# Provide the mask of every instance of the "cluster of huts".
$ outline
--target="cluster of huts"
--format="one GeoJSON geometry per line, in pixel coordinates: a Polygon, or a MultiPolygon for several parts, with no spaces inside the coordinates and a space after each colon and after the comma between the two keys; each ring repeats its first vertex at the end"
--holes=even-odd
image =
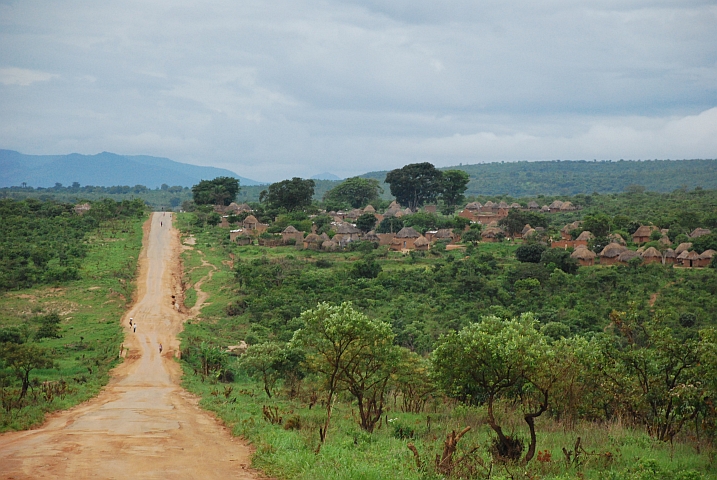
{"type": "MultiPolygon", "coordinates": [[[[647,248],[641,247],[636,250],[629,249],[624,239],[618,234],[613,234],[609,236],[610,243],[597,254],[587,248],[588,242],[595,237],[588,231],[584,231],[573,241],[569,233],[580,227],[578,222],[566,225],[561,231],[561,240],[550,244],[554,248],[572,247],[576,250],[570,256],[584,266],[594,265],[597,259],[601,265],[627,264],[638,257],[645,264],[655,263],[679,265],[685,267],[705,267],[709,265],[714,257],[715,251],[710,249],[700,253],[692,250],[692,242],[684,242],[678,245],[674,250],[669,247],[661,251],[653,246],[647,248]]],[[[640,226],[632,235],[633,244],[641,244],[649,242],[653,237],[653,232],[659,231],[661,235],[659,242],[665,246],[672,245],[665,230],[661,230],[653,226],[640,226]]],[[[689,238],[695,238],[712,233],[708,229],[698,228],[689,234],[689,238]]]]}
{"type": "MultiPolygon", "coordinates": [[[[426,232],[424,236],[411,227],[405,227],[395,233],[377,234],[374,230],[364,233],[354,226],[353,222],[365,213],[371,213],[376,217],[377,223],[388,217],[400,217],[414,213],[409,209],[402,209],[398,202],[393,202],[383,214],[376,213],[374,207],[370,205],[362,209],[356,209],[346,212],[328,211],[333,220],[333,236],[331,237],[325,233],[317,234],[316,229],[306,235],[291,225],[287,227],[278,235],[261,235],[268,230],[269,225],[260,223],[252,213],[244,219],[240,227],[230,231],[230,240],[242,245],[251,244],[256,237],[259,244],[265,246],[295,245],[300,248],[316,250],[331,251],[342,249],[352,242],[367,241],[382,245],[388,245],[390,249],[398,251],[405,250],[428,250],[432,244],[440,241],[453,245],[460,241],[460,236],[449,229],[442,229],[426,232]]],[[[227,218],[229,214],[236,214],[249,211],[247,205],[232,207],[233,204],[220,211],[224,215],[221,226],[229,226],[227,218]]],[[[426,210],[431,211],[431,205],[426,210]]]]}

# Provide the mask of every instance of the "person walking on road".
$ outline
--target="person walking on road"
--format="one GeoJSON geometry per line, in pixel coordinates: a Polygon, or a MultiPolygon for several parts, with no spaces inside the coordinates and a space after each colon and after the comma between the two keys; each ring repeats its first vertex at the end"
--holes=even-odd
{"type": "Polygon", "coordinates": [[[136,333],[136,330],[137,326],[136,321],[133,325],[133,333],[136,333]]]}
{"type": "Polygon", "coordinates": [[[161,355],[163,348],[161,342],[159,345],[159,352],[161,355]]]}

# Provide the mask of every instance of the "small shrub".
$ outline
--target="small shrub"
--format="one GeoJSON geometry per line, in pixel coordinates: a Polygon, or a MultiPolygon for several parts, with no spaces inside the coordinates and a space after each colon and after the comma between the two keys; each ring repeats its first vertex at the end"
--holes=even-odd
{"type": "Polygon", "coordinates": [[[296,415],[287,419],[283,427],[285,431],[286,430],[301,430],[302,426],[301,425],[301,418],[297,415],[296,415]]]}

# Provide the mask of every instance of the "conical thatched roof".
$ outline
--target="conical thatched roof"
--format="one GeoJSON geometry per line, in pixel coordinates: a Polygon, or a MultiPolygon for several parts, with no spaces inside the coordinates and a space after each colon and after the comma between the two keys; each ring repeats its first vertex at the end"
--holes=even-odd
{"type": "Polygon", "coordinates": [[[560,210],[564,211],[568,211],[575,210],[575,208],[571,202],[569,201],[565,201],[567,202],[563,202],[560,208],[560,210]]]}
{"type": "Polygon", "coordinates": [[[523,232],[522,235],[524,238],[528,238],[533,235],[536,234],[536,230],[532,228],[531,228],[526,231],[523,232]]]}
{"type": "Polygon", "coordinates": [[[362,237],[362,240],[373,242],[380,242],[380,239],[374,230],[371,230],[362,237]]]}
{"type": "Polygon", "coordinates": [[[505,201],[502,201],[498,204],[498,208],[504,208],[502,209],[509,208],[509,206],[505,201]]]}
{"type": "Polygon", "coordinates": [[[299,232],[296,228],[291,225],[289,225],[281,232],[284,233],[299,233],[299,232]]]}
{"type": "Polygon", "coordinates": [[[454,236],[452,230],[448,229],[440,229],[435,233],[434,238],[445,239],[452,239],[454,236]]]}
{"type": "Polygon", "coordinates": [[[497,220],[492,220],[494,221],[489,222],[487,226],[490,227],[499,227],[499,224],[497,220]]]}
{"type": "Polygon", "coordinates": [[[532,230],[532,227],[528,224],[526,224],[522,230],[521,233],[523,235],[525,235],[527,231],[532,230]]]}
{"type": "Polygon", "coordinates": [[[360,234],[360,230],[352,225],[347,223],[342,223],[344,224],[339,225],[335,232],[338,234],[360,234]]]}
{"type": "Polygon", "coordinates": [[[321,246],[322,249],[325,250],[335,250],[337,247],[337,243],[334,242],[330,240],[326,241],[324,241],[321,246]]]}
{"type": "Polygon", "coordinates": [[[580,227],[581,222],[580,221],[576,221],[565,225],[561,230],[561,232],[566,233],[566,234],[580,227]]]}
{"type": "Polygon", "coordinates": [[[550,211],[550,207],[546,205],[544,205],[541,207],[541,211],[544,212],[548,212],[550,211]]]}
{"type": "Polygon", "coordinates": [[[363,212],[359,209],[352,209],[347,215],[347,217],[355,219],[362,215],[363,212]]]}
{"type": "Polygon", "coordinates": [[[252,208],[246,203],[242,203],[244,204],[239,205],[238,210],[240,212],[251,212],[252,210],[252,208]]]}
{"type": "Polygon", "coordinates": [[[599,255],[600,257],[613,258],[617,257],[624,251],[629,250],[625,246],[615,243],[610,243],[601,251],[599,255]]]}
{"type": "Polygon", "coordinates": [[[680,244],[679,244],[677,248],[675,249],[675,253],[679,255],[679,254],[692,248],[692,243],[690,242],[684,242],[680,244]]]}
{"type": "Polygon", "coordinates": [[[677,254],[677,259],[685,259],[689,256],[688,255],[690,252],[686,250],[685,250],[677,254]]]}
{"type": "Polygon", "coordinates": [[[582,260],[587,260],[594,259],[597,255],[591,250],[587,248],[583,247],[582,248],[578,248],[571,254],[571,258],[582,260]]]}
{"type": "Polygon", "coordinates": [[[324,232],[318,237],[323,241],[329,241],[330,239],[330,237],[324,232]]]}
{"type": "Polygon", "coordinates": [[[390,203],[388,208],[391,209],[391,208],[400,209],[401,207],[401,205],[395,200],[390,203]]]}
{"type": "Polygon", "coordinates": [[[696,260],[700,258],[700,255],[695,251],[691,251],[687,252],[684,258],[688,260],[696,260]]]}
{"type": "Polygon", "coordinates": [[[489,227],[487,228],[481,232],[481,236],[485,238],[493,238],[502,233],[504,233],[500,228],[494,227],[489,227]]]}
{"type": "Polygon", "coordinates": [[[538,203],[534,201],[530,201],[528,204],[528,208],[531,209],[536,209],[540,208],[539,204],[538,203]]]}
{"type": "Polygon", "coordinates": [[[594,235],[590,232],[586,230],[581,233],[576,240],[577,241],[589,241],[593,239],[594,235]]]}
{"type": "Polygon", "coordinates": [[[259,223],[256,217],[255,216],[250,214],[245,218],[244,223],[259,223]]]}
{"type": "Polygon", "coordinates": [[[322,241],[321,237],[317,234],[311,233],[304,238],[304,242],[311,243],[321,243],[322,241]]]}
{"type": "Polygon", "coordinates": [[[515,202],[510,205],[510,208],[522,208],[520,204],[516,202],[515,202]]]}
{"type": "Polygon", "coordinates": [[[471,202],[466,205],[465,209],[470,210],[478,210],[483,206],[478,202],[471,202]]]}
{"type": "Polygon", "coordinates": [[[662,259],[662,254],[654,247],[649,247],[649,248],[645,250],[642,254],[643,259],[644,258],[657,258],[662,259]]]}
{"type": "Polygon", "coordinates": [[[692,231],[689,235],[690,238],[696,238],[704,235],[708,235],[712,232],[708,229],[704,228],[696,228],[696,229],[692,231]]]}
{"type": "Polygon", "coordinates": [[[496,206],[497,205],[493,202],[489,200],[483,205],[486,207],[492,208],[496,206]]]}
{"type": "Polygon", "coordinates": [[[403,214],[405,215],[409,215],[413,214],[413,211],[409,208],[407,208],[403,210],[403,214]]]}
{"type": "Polygon", "coordinates": [[[635,258],[641,258],[641,256],[638,252],[630,250],[624,250],[618,257],[618,261],[626,263],[635,258]]]}
{"type": "Polygon", "coordinates": [[[644,253],[645,248],[644,246],[639,248],[636,251],[641,254],[643,251],[644,253]]]}
{"type": "Polygon", "coordinates": [[[421,234],[415,241],[413,246],[420,247],[429,245],[429,241],[423,236],[421,234]]]}
{"type": "Polygon", "coordinates": [[[395,208],[390,208],[385,211],[384,216],[385,217],[392,217],[397,216],[397,215],[400,211],[399,209],[394,207],[395,208]]]}
{"type": "Polygon", "coordinates": [[[395,237],[398,238],[418,238],[421,236],[416,230],[411,227],[404,227],[397,233],[395,237]]]}
{"type": "Polygon", "coordinates": [[[652,226],[641,225],[633,234],[633,237],[648,237],[651,235],[652,231],[656,229],[656,227],[652,226]]]}
{"type": "Polygon", "coordinates": [[[702,259],[712,259],[714,256],[716,252],[714,250],[710,249],[709,249],[700,254],[699,258],[702,259]]]}
{"type": "Polygon", "coordinates": [[[625,246],[626,242],[623,237],[619,234],[611,234],[608,236],[608,240],[612,243],[616,243],[625,246]]]}
{"type": "Polygon", "coordinates": [[[677,256],[677,255],[673,249],[669,248],[664,252],[664,257],[667,258],[676,258],[677,256]]]}
{"type": "Polygon", "coordinates": [[[662,245],[671,245],[672,243],[667,235],[663,235],[659,241],[662,245]]]}
{"type": "Polygon", "coordinates": [[[374,213],[376,212],[375,208],[371,205],[369,203],[363,210],[364,213],[374,213]]]}
{"type": "Polygon", "coordinates": [[[563,203],[563,202],[559,200],[554,200],[549,206],[550,209],[559,209],[562,207],[563,203]]]}

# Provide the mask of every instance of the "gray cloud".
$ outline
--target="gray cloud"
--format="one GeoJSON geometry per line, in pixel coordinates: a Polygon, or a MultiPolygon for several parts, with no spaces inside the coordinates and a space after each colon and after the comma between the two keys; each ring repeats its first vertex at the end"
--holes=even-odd
{"type": "Polygon", "coordinates": [[[160,155],[187,162],[229,168],[244,176],[269,181],[327,171],[344,176],[426,160],[441,165],[499,160],[574,158],[714,158],[717,118],[717,6],[708,1],[597,1],[584,5],[564,0],[542,2],[394,1],[220,1],[207,4],[189,1],[60,2],[0,0],[0,148],[12,148],[27,153],[94,153],[105,150],[119,153],[160,155]]]}

